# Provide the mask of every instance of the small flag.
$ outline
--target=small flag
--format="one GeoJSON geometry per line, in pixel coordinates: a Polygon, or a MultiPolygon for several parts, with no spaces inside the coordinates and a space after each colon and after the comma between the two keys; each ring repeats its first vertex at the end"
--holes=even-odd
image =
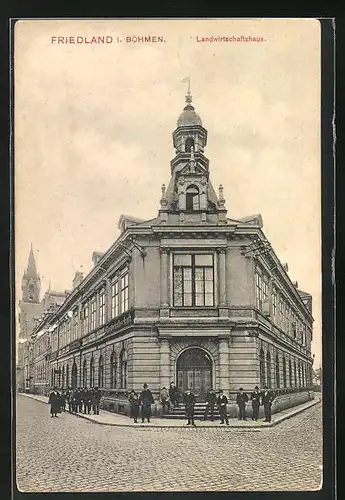
{"type": "Polygon", "coordinates": [[[182,79],[181,82],[181,83],[185,83],[189,82],[190,78],[191,77],[186,77],[182,79]]]}

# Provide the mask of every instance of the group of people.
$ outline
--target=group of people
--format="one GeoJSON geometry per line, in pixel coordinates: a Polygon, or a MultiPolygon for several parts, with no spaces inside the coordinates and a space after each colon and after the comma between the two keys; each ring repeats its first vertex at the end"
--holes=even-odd
{"type": "Polygon", "coordinates": [[[81,387],[74,389],[68,388],[60,393],[55,386],[53,390],[50,394],[48,402],[51,406],[50,409],[51,417],[57,417],[59,413],[66,411],[66,405],[68,405],[68,411],[72,413],[78,413],[91,414],[91,409],[94,415],[99,415],[99,410],[100,402],[102,394],[98,387],[90,388],[81,388],[81,387]]]}
{"type": "MultiPolygon", "coordinates": [[[[236,397],[236,402],[238,406],[238,416],[239,420],[246,420],[246,403],[250,400],[252,404],[252,420],[257,421],[259,417],[259,409],[261,404],[264,408],[265,422],[271,422],[271,411],[272,403],[275,398],[273,391],[269,390],[266,385],[261,391],[256,385],[249,398],[248,394],[240,387],[236,397]]],[[[221,424],[229,425],[229,421],[227,413],[227,409],[228,399],[221,389],[218,394],[211,388],[206,397],[206,408],[202,419],[205,421],[210,413],[211,421],[214,421],[215,408],[218,408],[221,424]]],[[[170,406],[174,407],[179,406],[179,391],[173,381],[170,385],[169,391],[164,386],[160,394],[163,412],[163,414],[170,410],[170,406]]],[[[196,396],[190,388],[184,394],[183,399],[186,415],[188,420],[187,425],[195,425],[194,417],[195,413],[196,396]]]]}
{"type": "MultiPolygon", "coordinates": [[[[55,386],[49,397],[51,417],[57,417],[59,413],[64,412],[68,403],[68,411],[72,413],[78,413],[91,414],[91,409],[94,415],[98,415],[102,394],[98,387],[90,388],[78,388],[74,389],[68,388],[60,393],[55,386]]],[[[256,385],[250,396],[240,387],[236,397],[236,402],[238,406],[238,420],[246,420],[246,403],[250,400],[252,404],[252,420],[257,421],[259,417],[259,409],[261,404],[264,408],[265,422],[271,422],[271,411],[272,403],[275,398],[274,393],[266,386],[261,390],[256,385]]],[[[142,424],[146,420],[150,424],[151,406],[154,402],[153,394],[145,382],[142,390],[139,394],[132,390],[128,398],[130,405],[130,416],[137,424],[140,413],[142,424]]],[[[215,407],[219,410],[220,423],[229,425],[227,411],[228,399],[221,389],[218,394],[211,388],[206,397],[206,407],[202,420],[207,421],[209,413],[212,421],[214,421],[215,407]]],[[[180,401],[180,393],[175,383],[171,382],[169,390],[163,387],[160,394],[163,412],[166,413],[171,407],[178,408],[180,401]]],[[[192,390],[188,389],[183,395],[183,400],[188,425],[195,426],[195,412],[196,396],[192,390]]]]}

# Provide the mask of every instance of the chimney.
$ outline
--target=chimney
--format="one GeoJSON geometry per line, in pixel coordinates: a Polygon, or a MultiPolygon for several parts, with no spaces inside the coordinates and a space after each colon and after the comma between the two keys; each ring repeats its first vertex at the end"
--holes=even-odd
{"type": "Polygon", "coordinates": [[[288,263],[284,262],[286,263],[282,263],[282,266],[285,271],[288,272],[289,268],[288,267],[288,263]]]}
{"type": "Polygon", "coordinates": [[[75,274],[75,275],[72,282],[72,288],[74,289],[83,281],[84,277],[83,273],[79,271],[78,270],[75,274]]]}
{"type": "Polygon", "coordinates": [[[92,259],[94,266],[96,266],[101,258],[103,257],[104,253],[100,252],[98,252],[94,251],[92,255],[92,259]]]}
{"type": "Polygon", "coordinates": [[[296,281],[294,281],[293,284],[296,289],[298,289],[298,282],[296,281]]]}

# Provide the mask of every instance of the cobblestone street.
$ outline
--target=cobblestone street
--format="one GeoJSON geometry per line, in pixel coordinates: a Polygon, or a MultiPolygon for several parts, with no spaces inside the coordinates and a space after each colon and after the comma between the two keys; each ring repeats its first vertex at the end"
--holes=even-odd
{"type": "Polygon", "coordinates": [[[321,403],[316,405],[274,427],[261,429],[207,428],[127,428],[104,426],[64,413],[57,418],[50,418],[49,405],[23,396],[17,396],[17,487],[23,492],[162,491],[296,491],[315,490],[321,487],[322,453],[321,403]]]}

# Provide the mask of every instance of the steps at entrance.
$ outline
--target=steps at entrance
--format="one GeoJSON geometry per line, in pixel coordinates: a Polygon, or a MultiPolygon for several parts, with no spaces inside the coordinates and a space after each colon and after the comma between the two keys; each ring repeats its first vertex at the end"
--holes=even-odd
{"type": "MultiPolygon", "coordinates": [[[[162,416],[162,418],[171,419],[186,419],[185,407],[181,404],[179,407],[170,409],[169,413],[162,416]]],[[[196,403],[194,410],[194,419],[199,420],[203,419],[204,414],[206,407],[206,403],[196,403]]],[[[214,420],[220,420],[218,408],[215,404],[214,411],[214,420]]],[[[208,413],[207,420],[211,419],[210,413],[208,413]]]]}

